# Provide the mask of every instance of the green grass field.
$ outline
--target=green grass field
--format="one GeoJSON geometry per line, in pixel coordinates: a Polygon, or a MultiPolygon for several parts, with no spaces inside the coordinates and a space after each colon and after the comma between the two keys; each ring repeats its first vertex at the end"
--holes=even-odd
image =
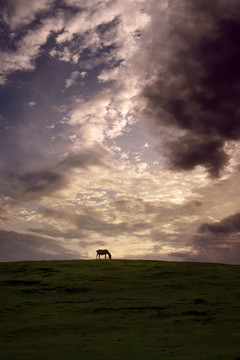
{"type": "Polygon", "coordinates": [[[200,360],[235,360],[240,359],[240,266],[216,264],[123,260],[86,260],[84,261],[46,261],[7,263],[0,263],[0,317],[1,321],[0,348],[0,359],[9,360],[80,360],[127,359],[200,360]]]}

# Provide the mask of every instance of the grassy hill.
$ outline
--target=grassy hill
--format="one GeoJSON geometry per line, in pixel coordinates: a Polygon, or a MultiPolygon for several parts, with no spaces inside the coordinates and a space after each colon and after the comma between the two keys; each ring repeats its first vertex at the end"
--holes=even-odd
{"type": "Polygon", "coordinates": [[[240,360],[240,266],[216,264],[123,260],[91,260],[89,261],[46,261],[7,263],[0,263],[0,359],[10,360],[93,360],[144,359],[183,360],[240,360]]]}

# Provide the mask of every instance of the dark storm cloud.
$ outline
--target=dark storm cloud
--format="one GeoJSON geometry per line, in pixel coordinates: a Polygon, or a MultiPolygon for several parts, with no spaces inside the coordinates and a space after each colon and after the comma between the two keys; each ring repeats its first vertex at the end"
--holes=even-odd
{"type": "Polygon", "coordinates": [[[0,261],[14,261],[23,260],[58,259],[63,259],[80,258],[81,254],[77,254],[68,250],[63,246],[54,240],[47,238],[27,234],[23,234],[11,231],[6,231],[0,230],[0,246],[1,250],[0,255],[0,261]]]}
{"type": "Polygon", "coordinates": [[[202,223],[198,229],[198,233],[193,237],[191,244],[191,250],[187,251],[182,254],[176,253],[170,255],[177,257],[181,257],[185,260],[198,261],[205,261],[216,262],[231,263],[240,264],[240,213],[236,213],[225,218],[216,223],[202,223]]]}
{"type": "Polygon", "coordinates": [[[192,2],[188,1],[181,2],[173,0],[169,3],[168,16],[164,29],[159,24],[159,29],[155,25],[154,30],[159,32],[159,36],[162,40],[154,43],[150,53],[154,60],[152,67],[158,74],[157,78],[144,88],[143,95],[146,101],[145,114],[148,118],[150,128],[153,133],[159,132],[156,127],[169,126],[183,131],[182,135],[176,140],[168,139],[168,147],[173,168],[181,169],[192,169],[198,165],[204,166],[212,177],[218,177],[220,171],[227,163],[228,158],[224,151],[224,145],[227,140],[240,140],[240,108],[239,104],[240,92],[239,84],[240,80],[240,10],[238,1],[210,1],[200,0],[192,2]]]}
{"type": "Polygon", "coordinates": [[[183,137],[180,141],[171,144],[172,154],[172,164],[173,168],[187,170],[192,170],[195,166],[200,165],[204,166],[212,177],[219,177],[219,171],[223,168],[227,161],[228,157],[223,149],[224,142],[218,138],[212,138],[192,136],[187,135],[183,137]]]}
{"type": "Polygon", "coordinates": [[[200,227],[199,229],[199,233],[206,233],[208,232],[212,234],[229,234],[233,233],[240,232],[240,213],[235,213],[237,214],[232,215],[221,220],[220,222],[211,224],[207,223],[203,223],[200,227]]]}

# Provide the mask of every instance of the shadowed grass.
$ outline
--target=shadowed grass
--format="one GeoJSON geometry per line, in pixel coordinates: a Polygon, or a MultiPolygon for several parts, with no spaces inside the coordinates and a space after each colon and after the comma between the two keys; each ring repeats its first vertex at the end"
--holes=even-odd
{"type": "Polygon", "coordinates": [[[240,295],[239,283],[240,277],[240,267],[231,265],[124,260],[94,260],[90,261],[53,261],[4,263],[0,263],[0,316],[1,320],[0,341],[0,358],[6,360],[48,360],[53,359],[82,360],[124,359],[203,360],[237,360],[240,356],[239,340],[240,336],[240,305],[239,301],[240,295]]]}

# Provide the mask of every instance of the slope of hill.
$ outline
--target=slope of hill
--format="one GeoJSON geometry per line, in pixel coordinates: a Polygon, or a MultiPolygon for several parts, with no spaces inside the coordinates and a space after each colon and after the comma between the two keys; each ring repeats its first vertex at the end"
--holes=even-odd
{"type": "Polygon", "coordinates": [[[84,261],[46,261],[7,263],[0,263],[0,316],[1,320],[0,337],[0,358],[6,360],[75,360],[136,359],[190,360],[235,360],[240,359],[240,310],[240,270],[239,266],[218,264],[123,260],[86,260],[84,261]]]}

